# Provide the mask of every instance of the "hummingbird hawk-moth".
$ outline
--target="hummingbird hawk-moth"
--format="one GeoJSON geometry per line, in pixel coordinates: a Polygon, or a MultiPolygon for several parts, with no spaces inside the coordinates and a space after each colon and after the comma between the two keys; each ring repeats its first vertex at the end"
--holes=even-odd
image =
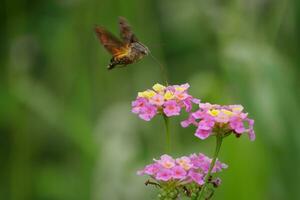
{"type": "Polygon", "coordinates": [[[119,24],[120,34],[121,40],[116,37],[111,33],[104,28],[100,26],[96,26],[95,29],[96,34],[99,39],[101,43],[109,53],[113,56],[110,61],[108,68],[109,70],[113,68],[118,65],[121,66],[125,66],[132,63],[136,62],[141,59],[150,52],[146,46],[140,42],[132,31],[130,26],[127,21],[124,17],[119,17],[119,24]]]}

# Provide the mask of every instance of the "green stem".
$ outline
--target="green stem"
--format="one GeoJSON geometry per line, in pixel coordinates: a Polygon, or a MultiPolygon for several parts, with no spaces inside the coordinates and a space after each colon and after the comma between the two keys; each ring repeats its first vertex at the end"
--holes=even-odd
{"type": "Polygon", "coordinates": [[[201,199],[203,196],[205,192],[204,192],[208,184],[208,181],[211,174],[211,172],[216,162],[218,154],[220,150],[222,142],[223,137],[218,135],[216,137],[216,147],[214,155],[207,174],[205,177],[204,185],[202,186],[199,196],[198,195],[198,200],[202,200],[201,199]]]}
{"type": "Polygon", "coordinates": [[[169,126],[169,118],[165,115],[163,114],[164,121],[166,133],[166,153],[170,153],[171,151],[171,138],[169,126]]]}

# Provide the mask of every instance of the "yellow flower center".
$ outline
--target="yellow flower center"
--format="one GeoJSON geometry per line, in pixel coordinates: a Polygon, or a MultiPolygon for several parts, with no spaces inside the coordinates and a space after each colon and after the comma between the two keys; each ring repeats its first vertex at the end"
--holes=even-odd
{"type": "Polygon", "coordinates": [[[180,165],[186,170],[188,170],[192,167],[186,163],[184,163],[180,165]]]}
{"type": "Polygon", "coordinates": [[[241,106],[235,106],[237,107],[233,107],[232,110],[234,111],[238,111],[238,112],[243,110],[243,107],[241,106]]]}
{"type": "Polygon", "coordinates": [[[225,114],[229,116],[232,116],[233,114],[234,113],[230,111],[225,109],[220,110],[225,114]]]}
{"type": "Polygon", "coordinates": [[[138,93],[138,97],[142,97],[150,99],[151,98],[155,95],[157,94],[153,91],[151,90],[145,90],[147,91],[140,92],[138,93]]]}
{"type": "Polygon", "coordinates": [[[152,88],[154,89],[154,91],[158,92],[163,91],[166,87],[160,84],[156,83],[152,88]]]}
{"type": "Polygon", "coordinates": [[[168,168],[172,168],[174,165],[174,163],[170,162],[164,162],[163,164],[163,168],[164,167],[168,169],[168,168]]]}
{"type": "Polygon", "coordinates": [[[219,110],[213,109],[211,110],[209,110],[208,113],[212,116],[216,116],[221,112],[219,110]]]}
{"type": "Polygon", "coordinates": [[[169,91],[167,91],[164,96],[164,97],[166,100],[170,100],[174,98],[174,94],[169,91]]]}
{"type": "Polygon", "coordinates": [[[180,160],[177,160],[178,164],[183,168],[186,170],[188,170],[192,167],[188,164],[188,162],[182,159],[178,159],[180,160]]]}
{"type": "Polygon", "coordinates": [[[177,86],[179,87],[175,87],[175,90],[181,92],[182,92],[186,89],[183,87],[177,86]]]}

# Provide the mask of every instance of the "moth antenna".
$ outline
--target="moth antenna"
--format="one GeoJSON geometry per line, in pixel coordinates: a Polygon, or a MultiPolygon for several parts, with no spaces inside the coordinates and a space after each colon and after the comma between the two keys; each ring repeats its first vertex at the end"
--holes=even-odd
{"type": "Polygon", "coordinates": [[[151,43],[151,45],[149,45],[150,49],[153,49],[153,47],[158,48],[163,47],[161,46],[166,46],[166,44],[162,43],[151,43]]]}
{"type": "Polygon", "coordinates": [[[157,58],[150,52],[151,53],[149,53],[152,59],[159,65],[163,81],[164,79],[165,81],[166,86],[170,85],[168,83],[168,79],[165,67],[161,64],[157,58]]]}

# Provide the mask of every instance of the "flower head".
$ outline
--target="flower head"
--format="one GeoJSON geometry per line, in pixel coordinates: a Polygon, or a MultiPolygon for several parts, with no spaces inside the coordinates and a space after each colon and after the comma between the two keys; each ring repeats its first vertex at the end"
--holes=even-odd
{"type": "Polygon", "coordinates": [[[243,112],[243,106],[239,105],[235,105],[223,106],[215,104],[205,103],[200,103],[197,111],[190,114],[188,119],[181,122],[182,127],[186,127],[193,123],[197,128],[194,135],[201,139],[205,139],[214,134],[220,134],[224,136],[229,135],[227,134],[234,133],[237,137],[244,133],[248,133],[250,140],[255,140],[255,134],[253,129],[254,121],[253,119],[248,118],[248,113],[243,112]]]}
{"type": "MultiPolygon", "coordinates": [[[[139,175],[149,175],[153,179],[160,183],[163,182],[174,181],[178,183],[177,185],[190,183],[193,182],[200,186],[204,184],[204,178],[207,173],[212,160],[203,154],[201,153],[199,154],[192,154],[189,156],[185,156],[175,159],[170,156],[165,154],[161,156],[159,160],[153,159],[154,163],[148,165],[137,173],[139,175]]],[[[221,171],[227,167],[227,165],[217,160],[217,161],[212,171],[214,173],[221,171]]]]}
{"type": "Polygon", "coordinates": [[[188,93],[189,84],[175,85],[167,86],[167,87],[157,83],[150,89],[138,93],[136,100],[132,102],[132,112],[138,114],[140,118],[146,121],[150,121],[156,114],[163,114],[169,117],[179,115],[182,109],[185,109],[188,113],[192,108],[193,103],[197,104],[201,101],[194,98],[190,95],[188,93]]]}

